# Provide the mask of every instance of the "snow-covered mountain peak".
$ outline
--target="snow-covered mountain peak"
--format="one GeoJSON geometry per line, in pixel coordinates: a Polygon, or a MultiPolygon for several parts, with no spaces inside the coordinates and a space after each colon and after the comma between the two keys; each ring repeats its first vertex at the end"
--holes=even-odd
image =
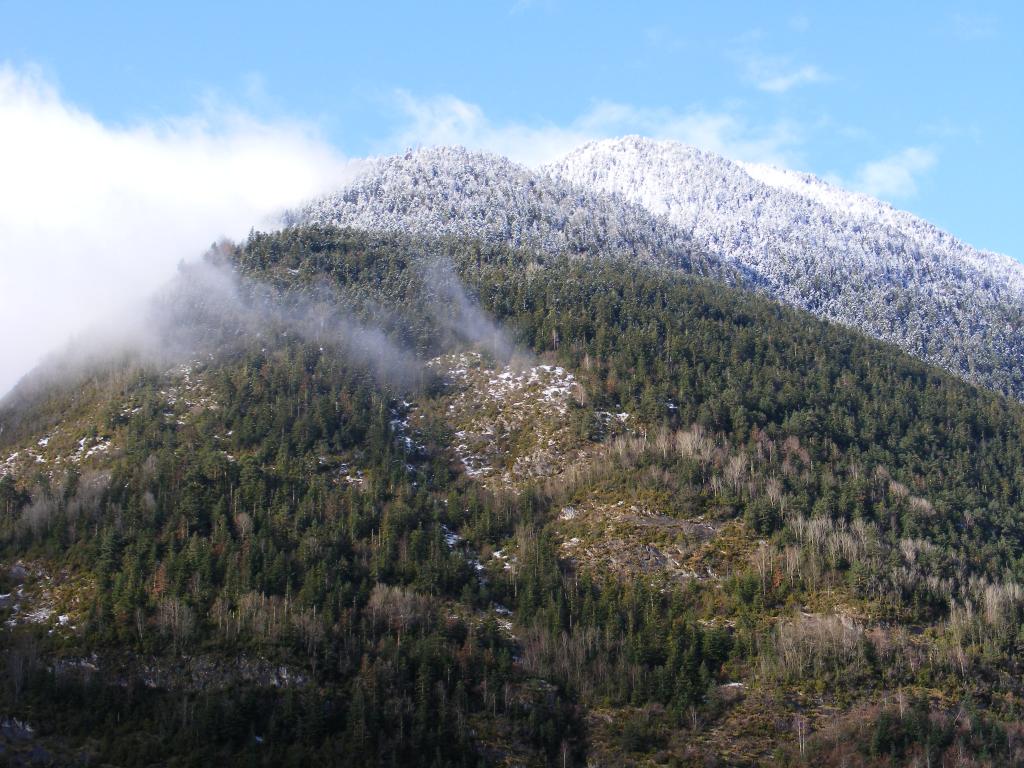
{"type": "Polygon", "coordinates": [[[861,193],[849,191],[811,174],[767,164],[744,162],[736,163],[752,178],[774,188],[788,191],[819,203],[832,210],[853,215],[876,217],[895,212],[892,206],[861,193]]]}
{"type": "Polygon", "coordinates": [[[679,195],[680,187],[673,182],[673,177],[699,170],[705,176],[709,173],[723,180],[729,174],[731,163],[723,158],[695,147],[677,142],[657,140],[635,135],[620,138],[588,142],[544,169],[552,176],[584,186],[594,186],[608,192],[630,190],[626,197],[637,201],[657,214],[670,216],[687,201],[679,195]]]}
{"type": "Polygon", "coordinates": [[[578,185],[517,164],[504,157],[459,147],[442,146],[416,150],[393,156],[372,159],[348,186],[286,215],[285,224],[327,224],[376,231],[398,231],[429,237],[467,237],[555,254],[620,255],[715,271],[718,266],[697,253],[686,233],[642,205],[585,185],[578,185]]]}
{"type": "Polygon", "coordinates": [[[725,188],[743,189],[748,197],[762,199],[771,198],[785,205],[787,193],[801,199],[788,204],[798,211],[814,203],[826,212],[839,215],[844,219],[860,219],[872,226],[890,227],[919,241],[925,250],[939,249],[956,251],[961,258],[998,280],[1016,284],[1024,291],[1024,265],[1005,255],[975,249],[920,217],[862,193],[845,189],[811,174],[766,164],[734,161],[680,142],[631,135],[620,138],[588,142],[545,169],[552,175],[578,183],[591,184],[634,200],[684,226],[690,226],[692,217],[698,216],[707,192],[719,199],[725,188]]]}
{"type": "Polygon", "coordinates": [[[811,174],[755,163],[738,163],[751,177],[769,186],[790,192],[818,203],[831,210],[844,215],[870,220],[896,228],[915,232],[919,239],[931,241],[939,246],[957,250],[965,260],[1001,279],[1016,283],[1024,290],[1024,265],[1004,254],[974,248],[922,218],[865,194],[840,187],[811,174]]]}
{"type": "Polygon", "coordinates": [[[1024,265],[997,254],[979,251],[920,218],[857,192],[850,192],[811,175],[768,166],[736,162],[682,143],[631,136],[587,143],[539,172],[495,155],[454,147],[436,147],[370,160],[351,184],[290,214],[287,223],[330,224],[374,231],[396,231],[430,237],[467,237],[545,253],[638,258],[741,281],[759,291],[828,320],[852,326],[973,381],[1024,398],[1024,265]]]}
{"type": "Polygon", "coordinates": [[[761,291],[824,318],[855,327],[979,383],[1024,396],[1024,343],[1020,331],[1024,317],[1024,266],[1002,255],[978,251],[924,220],[862,194],[847,191],[812,176],[767,166],[735,162],[676,142],[630,137],[586,144],[546,169],[554,178],[608,192],[639,203],[687,231],[706,250],[747,270],[761,291]]]}

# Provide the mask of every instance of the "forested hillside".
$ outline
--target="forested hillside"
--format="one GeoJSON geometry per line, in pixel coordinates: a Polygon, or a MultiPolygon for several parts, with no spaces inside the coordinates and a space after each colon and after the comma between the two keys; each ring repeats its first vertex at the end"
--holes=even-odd
{"type": "Polygon", "coordinates": [[[441,765],[1009,765],[1024,761],[1019,628],[1024,609],[1024,407],[861,334],[747,292],[631,254],[596,259],[459,237],[428,238],[305,225],[218,247],[158,299],[149,322],[155,343],[110,359],[48,366],[0,404],[0,619],[7,673],[2,692],[5,758],[74,764],[441,765]]]}
{"type": "Polygon", "coordinates": [[[418,237],[460,237],[555,255],[626,258],[666,265],[754,289],[772,298],[895,345],[970,382],[1024,400],[1024,336],[1024,268],[1010,257],[974,248],[928,222],[865,195],[848,192],[812,176],[766,166],[739,163],[680,143],[633,137],[588,143],[538,171],[499,156],[453,147],[434,147],[364,161],[352,180],[336,192],[310,202],[283,217],[288,225],[332,225],[382,233],[399,232],[418,237]]]}
{"type": "Polygon", "coordinates": [[[859,329],[971,381],[1022,398],[1024,394],[1024,348],[1020,332],[1024,302],[1024,268],[1013,258],[976,249],[928,222],[865,195],[849,192],[809,175],[762,165],[739,163],[683,144],[635,137],[585,144],[548,168],[554,178],[592,190],[616,194],[661,216],[687,233],[704,250],[738,266],[766,294],[821,317],[859,329]]]}
{"type": "Polygon", "coordinates": [[[550,255],[570,253],[597,256],[611,255],[670,264],[684,269],[730,275],[717,258],[709,257],[695,247],[687,233],[641,206],[611,194],[557,180],[495,155],[470,151],[461,147],[438,147],[370,160],[347,187],[285,215],[285,224],[350,227],[375,232],[402,232],[422,238],[455,237],[478,239],[490,244],[533,249],[550,255]]]}

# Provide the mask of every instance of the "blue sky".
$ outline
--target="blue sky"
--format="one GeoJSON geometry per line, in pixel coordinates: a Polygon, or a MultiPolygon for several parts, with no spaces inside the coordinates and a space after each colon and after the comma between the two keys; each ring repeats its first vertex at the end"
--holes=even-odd
{"type": "Polygon", "coordinates": [[[22,329],[6,336],[0,394],[39,356],[112,308],[127,312],[125,299],[144,295],[219,236],[241,237],[267,214],[343,183],[355,157],[438,143],[464,143],[538,165],[589,139],[636,133],[680,140],[738,159],[768,162],[818,174],[915,212],[977,246],[1024,259],[1019,190],[1024,164],[1020,143],[1024,88],[1023,11],[1018,3],[572,3],[555,0],[449,3],[86,3],[0,0],[0,327],[22,329]]]}
{"type": "Polygon", "coordinates": [[[729,154],[783,163],[859,186],[923,215],[977,245],[1024,257],[1018,184],[1024,164],[1020,143],[1024,64],[1020,3],[963,4],[921,3],[699,3],[601,4],[516,0],[511,2],[431,3],[91,3],[1,2],[0,59],[18,68],[35,67],[68,101],[107,124],[122,125],[195,114],[215,104],[232,106],[265,120],[301,120],[347,156],[395,149],[401,141],[458,138],[502,148],[502,130],[571,130],[570,136],[632,131],[699,139],[729,154]],[[470,127],[450,115],[455,104],[471,109],[470,127]],[[607,105],[619,107],[614,120],[592,118],[607,105]],[[705,122],[680,129],[672,122],[696,116],[705,122]]]}

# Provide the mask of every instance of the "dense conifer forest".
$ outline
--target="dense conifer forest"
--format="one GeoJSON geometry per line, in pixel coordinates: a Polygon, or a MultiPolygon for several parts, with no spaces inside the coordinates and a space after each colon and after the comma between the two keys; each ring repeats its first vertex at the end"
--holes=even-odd
{"type": "Polygon", "coordinates": [[[297,227],[215,247],[159,298],[153,322],[165,356],[133,355],[42,370],[0,404],[0,620],[6,672],[7,759],[26,759],[28,744],[57,763],[127,765],[646,765],[650,764],[1005,765],[1022,761],[1020,631],[1024,605],[1024,406],[916,361],[894,347],[710,279],[631,260],[547,255],[464,239],[432,240],[321,227],[297,227]],[[477,427],[498,445],[480,473],[467,471],[477,427]],[[492,394],[502,381],[522,381],[514,399],[492,394]],[[230,285],[212,292],[210,272],[230,285]]]}

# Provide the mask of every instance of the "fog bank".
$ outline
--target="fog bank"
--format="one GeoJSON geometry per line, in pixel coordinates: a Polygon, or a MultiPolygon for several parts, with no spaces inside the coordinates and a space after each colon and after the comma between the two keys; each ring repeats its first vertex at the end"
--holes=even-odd
{"type": "Polygon", "coordinates": [[[240,238],[281,210],[344,183],[352,166],[309,127],[293,122],[266,122],[229,108],[209,108],[200,114],[175,120],[119,126],[108,125],[68,103],[53,86],[36,74],[0,66],[0,299],[0,398],[47,353],[94,325],[121,321],[139,301],[172,277],[179,261],[197,258],[214,241],[222,237],[240,238]]]}

